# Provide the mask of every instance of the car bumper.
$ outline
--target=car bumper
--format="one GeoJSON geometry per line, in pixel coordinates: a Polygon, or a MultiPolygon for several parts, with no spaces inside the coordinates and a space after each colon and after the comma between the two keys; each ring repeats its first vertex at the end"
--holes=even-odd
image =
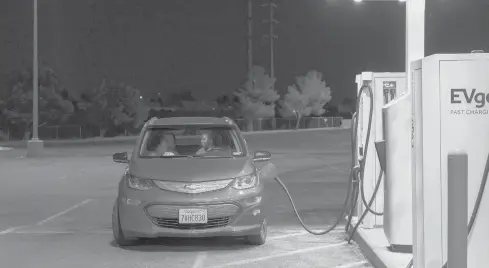
{"type": "MultiPolygon", "coordinates": [[[[140,202],[126,198],[118,198],[118,210],[121,227],[126,238],[145,238],[168,237],[205,237],[228,236],[243,236],[259,234],[261,225],[265,217],[262,207],[261,197],[255,196],[241,200],[216,203],[181,204],[155,203],[140,202]],[[182,208],[211,208],[209,207],[218,208],[213,210],[214,216],[226,216],[226,221],[211,227],[207,227],[187,225],[185,226],[178,224],[178,216],[175,216],[175,210],[182,208]],[[163,224],[159,221],[165,212],[168,218],[168,213],[172,214],[169,220],[171,223],[169,228],[168,220],[163,224]],[[231,207],[236,207],[235,211],[225,211],[224,206],[231,207]],[[169,212],[169,207],[173,208],[173,211],[169,212]],[[256,201],[250,203],[250,199],[256,201]],[[257,198],[261,201],[256,203],[257,198]]],[[[212,215],[208,215],[209,221],[216,223],[212,215]]]]}

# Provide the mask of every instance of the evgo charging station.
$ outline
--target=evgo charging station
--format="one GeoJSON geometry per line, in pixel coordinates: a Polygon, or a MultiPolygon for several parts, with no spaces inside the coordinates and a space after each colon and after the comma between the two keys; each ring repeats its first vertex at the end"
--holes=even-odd
{"type": "MultiPolygon", "coordinates": [[[[377,182],[385,175],[376,152],[375,142],[380,141],[384,139],[383,122],[383,115],[382,108],[387,104],[406,92],[406,77],[405,73],[388,72],[364,72],[356,76],[356,82],[359,94],[362,87],[367,86],[371,88],[371,92],[369,91],[365,92],[360,95],[359,105],[358,109],[359,113],[355,116],[358,123],[358,129],[356,135],[358,148],[356,150],[357,159],[365,156],[365,165],[363,171],[363,176],[360,189],[360,197],[358,198],[356,215],[362,215],[367,209],[377,213],[367,213],[361,223],[363,228],[373,228],[377,226],[382,226],[384,222],[384,184],[381,182],[377,188],[377,182]],[[373,198],[372,205],[368,209],[368,200],[373,198]],[[372,109],[372,117],[370,118],[370,109],[372,109]],[[370,135],[367,141],[367,134],[370,135]]],[[[389,178],[385,177],[384,183],[389,178]]]]}
{"type": "Polygon", "coordinates": [[[489,194],[484,194],[489,168],[489,54],[479,53],[469,54],[433,55],[412,63],[413,90],[412,94],[413,106],[412,148],[414,259],[414,268],[442,268],[448,262],[448,267],[467,268],[489,267],[489,194]],[[466,160],[459,163],[450,160],[449,155],[465,155],[466,160]]]}

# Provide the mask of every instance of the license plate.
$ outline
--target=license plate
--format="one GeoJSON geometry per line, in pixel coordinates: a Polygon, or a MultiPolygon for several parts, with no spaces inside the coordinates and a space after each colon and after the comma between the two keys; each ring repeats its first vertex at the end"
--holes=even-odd
{"type": "Polygon", "coordinates": [[[179,212],[179,223],[182,224],[198,224],[207,223],[207,209],[180,209],[179,212]]]}

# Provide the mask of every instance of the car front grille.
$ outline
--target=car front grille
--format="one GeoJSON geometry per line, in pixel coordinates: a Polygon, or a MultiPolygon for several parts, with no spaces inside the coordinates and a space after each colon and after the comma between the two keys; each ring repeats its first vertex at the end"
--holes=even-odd
{"type": "Polygon", "coordinates": [[[191,194],[198,194],[220,190],[224,189],[224,188],[228,187],[233,180],[231,179],[227,179],[223,180],[210,181],[198,182],[183,182],[161,181],[157,180],[153,181],[159,188],[164,190],[182,193],[191,194]]]}
{"type": "Polygon", "coordinates": [[[228,217],[213,218],[209,218],[207,223],[203,224],[180,224],[178,219],[161,218],[152,218],[153,222],[158,226],[164,228],[168,228],[186,230],[199,230],[213,228],[224,227],[228,225],[232,221],[233,217],[227,216],[228,217]]]}

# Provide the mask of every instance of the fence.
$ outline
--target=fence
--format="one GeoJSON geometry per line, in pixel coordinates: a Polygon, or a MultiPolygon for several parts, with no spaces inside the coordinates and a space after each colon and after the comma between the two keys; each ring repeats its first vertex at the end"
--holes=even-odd
{"type": "MultiPolygon", "coordinates": [[[[38,130],[39,137],[44,140],[63,139],[80,139],[84,137],[82,130],[83,130],[82,126],[78,125],[58,125],[54,126],[40,126],[38,130]]],[[[30,139],[30,133],[25,131],[25,128],[19,128],[14,130],[8,129],[6,130],[0,129],[0,140],[11,140],[30,139]]]]}
{"type": "MultiPolygon", "coordinates": [[[[235,119],[236,123],[242,131],[253,131],[276,130],[298,129],[323,128],[339,127],[342,126],[342,117],[305,117],[300,120],[298,127],[296,118],[262,118],[253,120],[252,122],[248,122],[244,119],[235,119]]],[[[93,133],[100,133],[90,128],[77,125],[61,125],[57,126],[43,126],[39,127],[39,137],[43,140],[66,139],[78,139],[95,137],[93,133]]],[[[21,139],[22,135],[12,135],[12,131],[3,131],[3,137],[0,135],[0,140],[10,140],[21,139]]],[[[138,130],[134,133],[123,131],[121,135],[136,135],[138,130]]],[[[25,134],[24,139],[27,139],[29,134],[25,134]]]]}
{"type": "Polygon", "coordinates": [[[297,126],[297,118],[266,118],[256,119],[249,123],[244,119],[235,119],[236,123],[242,131],[253,131],[274,130],[299,129],[321,128],[340,127],[342,123],[342,117],[305,117],[300,120],[297,126]]]}

